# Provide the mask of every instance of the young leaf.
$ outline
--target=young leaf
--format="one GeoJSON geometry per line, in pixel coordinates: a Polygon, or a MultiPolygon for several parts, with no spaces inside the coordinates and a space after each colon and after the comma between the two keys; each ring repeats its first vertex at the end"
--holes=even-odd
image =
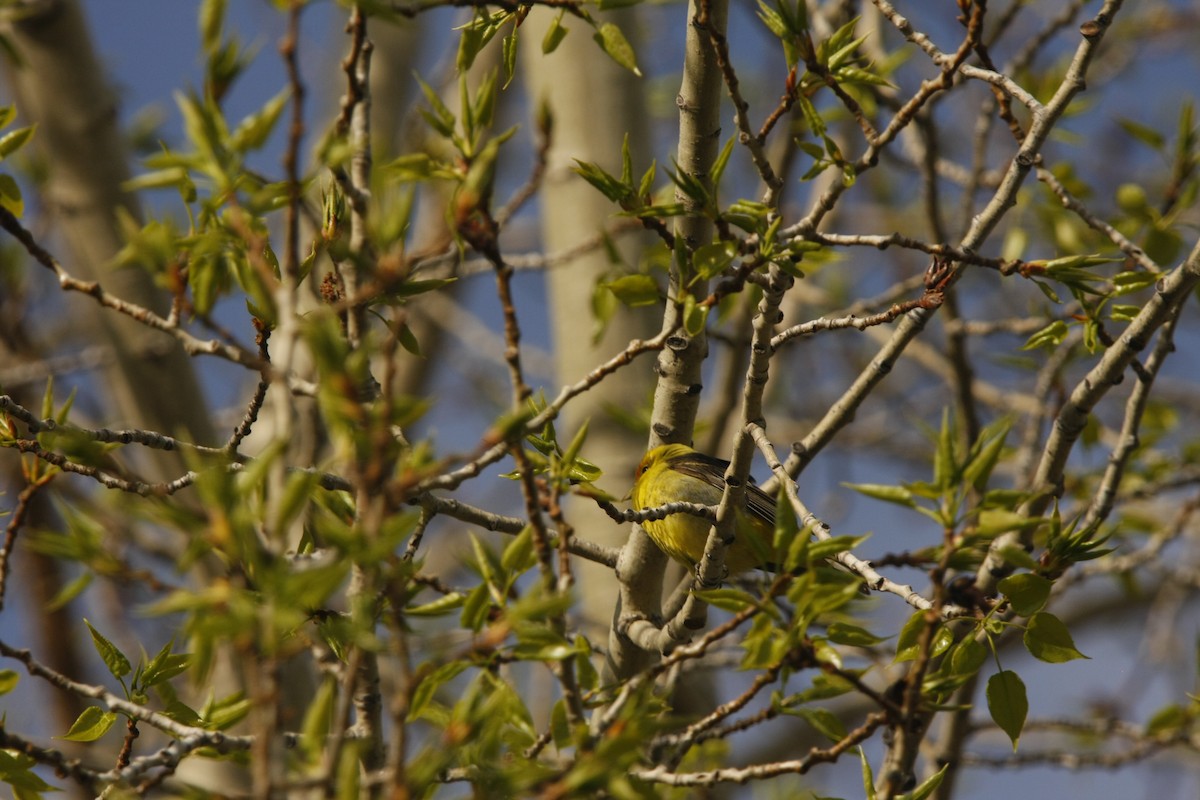
{"type": "Polygon", "coordinates": [[[910,508],[916,508],[916,503],[911,490],[903,486],[896,486],[872,484],[855,484],[843,483],[844,486],[872,498],[904,506],[910,508]]]}
{"type": "Polygon", "coordinates": [[[1063,663],[1073,660],[1087,657],[1076,649],[1072,638],[1065,624],[1055,616],[1047,612],[1038,612],[1031,617],[1025,631],[1024,642],[1030,653],[1040,660],[1050,663],[1063,663]]]}
{"type": "Polygon", "coordinates": [[[576,159],[576,166],[572,169],[594,187],[603,193],[611,201],[621,203],[629,194],[629,188],[621,183],[616,177],[611,175],[597,165],[576,159]]]}
{"type": "Polygon", "coordinates": [[[724,171],[732,152],[735,138],[731,137],[723,147],[719,154],[710,171],[711,180],[714,187],[718,187],[724,171]]]}
{"type": "Polygon", "coordinates": [[[502,39],[502,54],[505,71],[505,80],[502,87],[507,89],[515,74],[517,53],[518,36],[515,27],[513,32],[502,39]]]}
{"type": "Polygon", "coordinates": [[[993,721],[1009,736],[1015,752],[1028,712],[1028,702],[1024,683],[1017,674],[1011,671],[1003,670],[990,677],[986,689],[987,705],[993,721]]]}
{"type": "Polygon", "coordinates": [[[269,136],[283,111],[291,94],[290,88],[285,88],[268,101],[261,109],[243,119],[233,133],[230,147],[236,151],[243,152],[261,148],[269,136]]]}
{"type": "Polygon", "coordinates": [[[860,747],[859,751],[862,770],[862,776],[866,800],[876,800],[877,796],[874,783],[873,771],[864,749],[860,747]]]}
{"type": "Polygon", "coordinates": [[[20,189],[14,178],[7,174],[0,174],[0,205],[17,217],[22,217],[24,209],[23,198],[20,189]]]}
{"type": "Polygon", "coordinates": [[[107,712],[96,706],[88,706],[79,716],[65,735],[56,738],[68,741],[89,742],[99,739],[111,728],[117,718],[117,713],[107,712]]]}
{"type": "Polygon", "coordinates": [[[972,635],[967,635],[955,645],[950,657],[951,672],[956,675],[963,676],[975,674],[985,663],[987,656],[987,648],[972,635]]]}
{"type": "Polygon", "coordinates": [[[559,11],[558,15],[553,19],[544,36],[541,45],[543,54],[547,55],[553,52],[563,40],[569,31],[566,27],[562,25],[562,21],[565,11],[559,11]]]}
{"type": "Polygon", "coordinates": [[[950,764],[946,764],[936,773],[932,775],[910,792],[899,796],[898,800],[923,800],[933,794],[941,784],[950,764]]]}
{"type": "Polygon", "coordinates": [[[186,653],[171,653],[173,642],[169,640],[159,652],[145,667],[140,676],[139,685],[144,688],[149,688],[165,681],[185,671],[191,664],[191,656],[186,653]]]}
{"type": "Polygon", "coordinates": [[[419,683],[414,691],[408,713],[411,718],[418,719],[431,702],[437,690],[466,670],[469,665],[464,661],[453,661],[442,665],[432,671],[419,683]]]}
{"type": "Polygon", "coordinates": [[[112,675],[119,680],[131,672],[131,666],[129,660],[120,650],[94,628],[85,617],[84,621],[90,632],[95,648],[99,654],[112,675]]]}
{"type": "Polygon", "coordinates": [[[1052,582],[1045,578],[1031,573],[1021,573],[1006,577],[999,582],[998,588],[1004,595],[1008,597],[1013,609],[1019,616],[1030,617],[1042,609],[1048,599],[1052,586],[1052,582]]]}
{"type": "Polygon", "coordinates": [[[833,742],[838,742],[846,736],[846,729],[841,720],[827,708],[814,707],[812,708],[801,708],[796,710],[795,714],[804,719],[818,732],[833,742]]]}
{"type": "Polygon", "coordinates": [[[843,622],[832,622],[827,629],[829,640],[839,644],[860,647],[868,647],[884,641],[884,637],[880,637],[863,628],[843,622]]]}
{"type": "Polygon", "coordinates": [[[613,281],[600,285],[606,288],[624,305],[631,307],[635,307],[655,304],[662,300],[658,284],[651,276],[642,274],[634,274],[620,277],[613,281]]]}
{"type": "Polygon", "coordinates": [[[636,63],[636,57],[632,47],[620,29],[614,23],[606,22],[599,27],[593,38],[608,55],[618,64],[640,77],[642,74],[636,63]]]}
{"type": "Polygon", "coordinates": [[[702,306],[696,303],[695,297],[689,293],[685,300],[683,314],[683,322],[684,328],[688,335],[695,336],[705,329],[706,322],[710,306],[702,306]]]}
{"type": "Polygon", "coordinates": [[[896,647],[895,663],[912,660],[916,657],[918,641],[921,633],[926,625],[925,614],[921,611],[915,611],[901,629],[896,647]]]}
{"type": "Polygon", "coordinates": [[[33,134],[36,126],[29,126],[14,130],[0,137],[0,159],[5,158],[22,147],[30,138],[33,134]]]}
{"type": "Polygon", "coordinates": [[[696,249],[693,258],[694,269],[700,280],[708,280],[720,274],[731,265],[737,252],[736,242],[719,241],[704,245],[696,249]]]}

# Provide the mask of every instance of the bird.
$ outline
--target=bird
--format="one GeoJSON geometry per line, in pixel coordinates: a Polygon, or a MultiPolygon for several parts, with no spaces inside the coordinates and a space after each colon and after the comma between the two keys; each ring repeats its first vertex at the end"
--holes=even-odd
{"type": "MultiPolygon", "coordinates": [[[[647,452],[638,466],[630,498],[635,509],[639,511],[681,501],[713,506],[719,504],[722,498],[728,461],[701,453],[683,444],[668,444],[656,447],[647,452]]],[[[735,537],[725,556],[725,566],[731,576],[756,568],[773,569],[769,563],[775,531],[775,500],[755,484],[746,484],[746,506],[736,512],[735,537]]],[[[694,570],[701,562],[712,522],[689,513],[677,513],[658,520],[648,520],[641,523],[642,528],[664,553],[694,570]]]]}

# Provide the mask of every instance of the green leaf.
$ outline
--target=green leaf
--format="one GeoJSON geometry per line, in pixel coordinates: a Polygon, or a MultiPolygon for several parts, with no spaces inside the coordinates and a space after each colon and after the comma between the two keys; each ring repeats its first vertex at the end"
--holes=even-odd
{"type": "Polygon", "coordinates": [[[14,216],[19,217],[23,215],[24,207],[22,194],[19,186],[11,175],[0,173],[0,206],[11,212],[14,216]]]}
{"type": "Polygon", "coordinates": [[[489,25],[483,11],[479,10],[475,19],[463,27],[456,58],[456,65],[459,75],[463,74],[471,68],[476,57],[486,43],[495,34],[495,28],[489,25]]]}
{"type": "Polygon", "coordinates": [[[1024,568],[1032,571],[1038,568],[1037,562],[1021,545],[1013,545],[1000,548],[999,552],[1002,559],[1012,566],[1020,568],[1024,568]]]}
{"type": "Polygon", "coordinates": [[[85,617],[84,621],[90,632],[95,647],[111,674],[119,680],[131,672],[130,662],[121,651],[94,628],[85,617]]]}
{"type": "Polygon", "coordinates": [[[1072,638],[1065,624],[1055,616],[1047,612],[1038,612],[1031,617],[1024,633],[1024,643],[1029,652],[1040,660],[1050,663],[1063,663],[1073,660],[1087,657],[1076,649],[1072,638]]]}
{"type": "MultiPolygon", "coordinates": [[[[460,76],[460,83],[463,107],[469,110],[468,118],[469,124],[467,128],[473,137],[476,130],[490,129],[493,123],[498,89],[498,73],[493,69],[486,72],[475,91],[473,99],[469,99],[470,91],[465,76],[460,76]]],[[[502,143],[512,136],[516,127],[496,138],[502,143]]],[[[491,142],[487,146],[493,146],[491,142]]]]}
{"type": "Polygon", "coordinates": [[[842,485],[869,497],[911,508],[916,508],[916,503],[911,490],[903,486],[898,486],[874,484],[857,484],[843,483],[842,485]]]}
{"type": "Polygon", "coordinates": [[[859,536],[851,536],[845,535],[832,537],[810,543],[809,548],[809,559],[815,561],[833,557],[840,553],[852,550],[868,539],[870,535],[866,534],[859,536]]]}
{"type": "Polygon", "coordinates": [[[590,418],[581,425],[579,429],[573,437],[567,448],[563,451],[562,456],[563,462],[567,464],[573,464],[579,457],[583,445],[586,441],[590,426],[590,418]]]}
{"type": "Polygon", "coordinates": [[[1035,284],[1050,301],[1056,304],[1061,304],[1061,300],[1059,296],[1049,284],[1044,281],[1033,279],[1035,284]]]}
{"type": "Polygon", "coordinates": [[[685,299],[683,314],[683,326],[686,333],[690,336],[697,336],[705,329],[707,317],[710,307],[697,304],[695,297],[689,293],[685,299]]]}
{"type": "Polygon", "coordinates": [[[560,661],[573,657],[576,653],[574,646],[561,634],[544,624],[520,624],[516,628],[518,643],[513,650],[513,656],[518,659],[532,661],[560,661]]]}
{"type": "Polygon", "coordinates": [[[434,130],[443,136],[448,138],[453,137],[456,119],[454,115],[445,105],[436,91],[426,83],[418,77],[418,82],[427,101],[430,105],[431,109],[421,109],[421,113],[434,130]]]}
{"type": "Polygon", "coordinates": [[[624,35],[616,25],[610,22],[606,22],[599,27],[593,38],[605,52],[618,64],[640,77],[642,74],[636,63],[636,57],[633,49],[624,35]]]}
{"type": "Polygon", "coordinates": [[[1193,716],[1189,711],[1176,704],[1171,704],[1160,709],[1153,713],[1147,721],[1145,727],[1145,734],[1149,737],[1159,737],[1165,734],[1173,734],[1183,730],[1185,726],[1189,724],[1193,716]]]}
{"type": "Polygon", "coordinates": [[[802,92],[797,99],[797,105],[800,109],[806,124],[810,131],[816,136],[820,136],[826,143],[826,148],[820,151],[821,158],[828,153],[828,141],[825,135],[826,125],[810,99],[802,92]]]}
{"type": "Polygon", "coordinates": [[[668,175],[682,193],[697,207],[707,207],[710,197],[709,192],[699,176],[683,170],[678,163],[674,161],[675,171],[668,170],[668,175]]]}
{"type": "Polygon", "coordinates": [[[1015,672],[1003,670],[990,677],[986,689],[987,705],[992,719],[1009,736],[1015,752],[1028,712],[1028,703],[1025,685],[1015,672]]]}
{"type": "Polygon", "coordinates": [[[1145,190],[1141,185],[1134,183],[1126,183],[1117,188],[1115,196],[1116,203],[1119,209],[1127,214],[1144,217],[1149,207],[1149,202],[1145,190]]]}
{"type": "Polygon", "coordinates": [[[698,278],[702,280],[708,280],[720,274],[731,265],[737,253],[737,246],[735,242],[727,241],[719,241],[707,244],[697,248],[693,256],[694,269],[698,278]]]}
{"type": "Polygon", "coordinates": [[[783,18],[778,11],[770,6],[763,0],[758,0],[759,9],[758,14],[759,18],[775,37],[782,39],[787,38],[791,35],[783,18]]]}
{"type": "Polygon", "coordinates": [[[434,162],[430,155],[423,153],[411,153],[400,156],[382,167],[390,173],[394,173],[394,180],[401,182],[413,182],[426,180],[433,176],[435,172],[434,162]]]}
{"type": "Polygon", "coordinates": [[[903,794],[898,796],[897,800],[923,800],[933,794],[941,784],[950,764],[946,764],[936,773],[930,776],[911,792],[903,794]]]}
{"type": "Polygon", "coordinates": [[[628,132],[623,136],[622,151],[622,168],[621,181],[624,186],[632,187],[632,157],[629,142],[630,138],[628,132]]]}
{"type": "Polygon", "coordinates": [[[754,596],[742,590],[733,588],[720,588],[718,589],[699,591],[695,593],[697,598],[723,610],[735,613],[757,605],[757,601],[754,596]]]}
{"type": "Polygon", "coordinates": [[[573,170],[605,195],[610,201],[619,203],[629,196],[630,188],[621,183],[616,177],[611,175],[597,165],[576,159],[576,165],[573,170]]]}
{"type": "Polygon", "coordinates": [[[840,719],[828,709],[819,707],[812,707],[808,708],[800,708],[789,712],[805,720],[818,732],[833,742],[841,741],[846,735],[846,728],[840,719]]]}
{"type": "Polygon", "coordinates": [[[62,587],[48,603],[46,607],[49,612],[63,608],[84,591],[90,584],[95,576],[92,571],[83,572],[74,579],[62,587]]]}
{"type": "Polygon", "coordinates": [[[275,530],[286,530],[299,516],[307,507],[318,485],[319,476],[312,472],[299,470],[287,476],[286,481],[273,524],[275,530]]]}
{"type": "Polygon", "coordinates": [[[544,55],[550,54],[558,47],[569,31],[562,23],[563,16],[565,12],[560,10],[557,16],[553,19],[544,36],[541,45],[542,51],[544,55]]]}
{"type": "Polygon", "coordinates": [[[949,490],[958,477],[957,472],[958,463],[955,444],[957,427],[952,419],[948,408],[943,408],[942,419],[939,431],[934,458],[933,475],[933,483],[940,490],[944,491],[949,490]]]}
{"type": "Polygon", "coordinates": [[[16,671],[8,669],[0,670],[0,695],[8,694],[15,688],[19,681],[19,675],[16,671]]]}
{"type": "Polygon", "coordinates": [[[101,738],[114,724],[118,715],[112,712],[107,712],[96,706],[89,706],[79,716],[65,735],[56,738],[63,740],[81,742],[90,742],[101,738]]]}
{"type": "Polygon", "coordinates": [[[886,637],[880,637],[863,628],[841,622],[832,622],[827,629],[827,634],[830,640],[839,644],[861,647],[868,647],[883,641],[886,637]]]}
{"type": "Polygon", "coordinates": [[[145,173],[125,181],[121,183],[121,188],[126,191],[135,191],[151,189],[174,188],[181,188],[193,184],[185,167],[171,167],[145,173]]]}
{"type": "Polygon", "coordinates": [[[808,552],[810,537],[807,531],[802,535],[785,489],[782,485],[776,495],[775,524],[772,543],[774,552],[786,554],[782,565],[786,571],[791,572],[808,564],[808,552]]]}
{"type": "Polygon", "coordinates": [[[1048,599],[1053,583],[1049,580],[1033,573],[1022,573],[1006,577],[999,582],[998,588],[1004,595],[1008,597],[1013,609],[1019,616],[1030,617],[1043,608],[1048,599]]]}
{"type": "Polygon", "coordinates": [[[1183,246],[1183,241],[1179,234],[1173,230],[1167,229],[1158,224],[1148,230],[1141,244],[1147,255],[1158,263],[1165,264],[1175,260],[1183,246]]]}
{"type": "MultiPolygon", "coordinates": [[[[919,653],[921,635],[927,623],[925,619],[925,612],[917,611],[910,618],[902,629],[897,642],[897,652],[893,663],[914,660],[919,653]]],[[[930,646],[930,656],[936,656],[945,652],[954,642],[953,635],[947,626],[939,624],[930,646]]]]}
{"type": "Polygon", "coordinates": [[[455,282],[458,278],[438,278],[406,280],[396,285],[389,286],[386,293],[387,299],[400,299],[414,296],[443,288],[455,282]]]}
{"type": "Polygon", "coordinates": [[[533,546],[533,529],[531,525],[526,525],[517,536],[513,537],[505,547],[501,559],[502,568],[511,572],[521,573],[532,566],[535,560],[533,546]]]}
{"type": "Polygon", "coordinates": [[[630,307],[636,307],[657,304],[662,298],[657,281],[649,275],[641,274],[626,275],[601,285],[606,288],[624,305],[630,307]]]}
{"type": "Polygon", "coordinates": [[[337,697],[336,682],[326,678],[317,688],[315,695],[306,710],[300,730],[300,747],[311,762],[315,762],[323,751],[329,734],[337,697]]]}
{"type": "Polygon", "coordinates": [[[654,181],[656,177],[656,161],[652,161],[650,165],[641,177],[637,191],[637,196],[639,200],[650,196],[654,181]]]}
{"type": "Polygon", "coordinates": [[[186,653],[172,653],[173,641],[168,641],[145,667],[140,676],[139,685],[144,689],[164,682],[185,671],[191,665],[191,656],[186,653]]]}
{"type": "MultiPolygon", "coordinates": [[[[12,787],[14,800],[42,800],[44,793],[61,791],[45,781],[32,770],[37,764],[31,757],[12,749],[0,751],[0,780],[12,787]]],[[[0,47],[5,46],[0,42],[0,47]]]]}
{"type": "Polygon", "coordinates": [[[205,52],[212,53],[220,46],[220,38],[226,6],[226,0],[205,0],[200,6],[198,18],[198,27],[201,32],[201,39],[205,52]]]}
{"type": "Polygon", "coordinates": [[[6,158],[26,144],[35,131],[36,126],[28,126],[11,131],[0,138],[0,159],[6,158]]]}
{"type": "Polygon", "coordinates": [[[1110,318],[1114,321],[1124,323],[1132,322],[1142,310],[1140,306],[1125,304],[1113,304],[1110,308],[1110,318]]]}
{"type": "Polygon", "coordinates": [[[235,693],[218,700],[210,700],[202,711],[201,716],[207,727],[217,730],[225,730],[243,720],[250,712],[252,705],[250,701],[239,693],[235,693]]]}
{"type": "Polygon", "coordinates": [[[861,767],[864,790],[864,797],[868,800],[876,800],[877,794],[874,784],[873,772],[869,761],[863,748],[859,746],[858,751],[860,755],[861,767]]]}
{"type": "Polygon", "coordinates": [[[225,152],[223,143],[228,136],[225,123],[219,108],[190,93],[176,92],[175,98],[181,114],[187,139],[196,149],[205,170],[215,172],[219,175],[222,185],[227,180],[221,160],[225,152]]]}
{"type": "Polygon", "coordinates": [[[424,616],[431,617],[444,615],[456,609],[463,607],[466,596],[459,592],[452,592],[438,598],[431,602],[415,606],[409,606],[404,609],[405,616],[424,616]]]}
{"type": "Polygon", "coordinates": [[[393,327],[393,330],[398,342],[406,351],[415,356],[421,357],[422,355],[419,342],[409,326],[403,322],[393,327]]]}
{"type": "Polygon", "coordinates": [[[911,660],[916,657],[919,638],[927,623],[924,612],[918,610],[911,615],[902,628],[898,637],[896,655],[894,659],[895,663],[911,660]]]}
{"type": "Polygon", "coordinates": [[[461,661],[454,661],[437,667],[431,672],[419,683],[414,691],[408,713],[411,718],[418,719],[432,701],[437,690],[447,683],[455,678],[468,668],[467,662],[461,661]]]}
{"type": "Polygon", "coordinates": [[[732,152],[735,139],[731,137],[722,148],[710,171],[710,178],[714,189],[720,185],[720,181],[732,152]]]}
{"type": "Polygon", "coordinates": [[[290,87],[282,90],[267,102],[256,112],[245,117],[238,125],[231,137],[231,147],[240,152],[256,150],[262,147],[273,130],[291,95],[290,87]]]}
{"type": "Polygon", "coordinates": [[[462,603],[462,611],[460,615],[461,626],[466,629],[477,632],[482,629],[490,612],[490,593],[488,585],[481,583],[473,588],[462,603]]]}
{"type": "Polygon", "coordinates": [[[513,32],[502,39],[502,56],[505,69],[505,80],[501,88],[507,88],[511,82],[515,74],[517,54],[518,37],[516,28],[514,27],[513,32]]]}
{"type": "Polygon", "coordinates": [[[976,491],[983,492],[1003,449],[1011,422],[1008,418],[1002,418],[986,428],[980,435],[968,458],[968,462],[963,470],[963,477],[976,491]]]}
{"type": "Polygon", "coordinates": [[[975,532],[980,536],[991,538],[1006,532],[1034,528],[1042,524],[1042,520],[1028,518],[1017,512],[1002,508],[989,508],[982,510],[979,514],[975,528],[975,532]]]}
{"type": "Polygon", "coordinates": [[[564,750],[572,744],[571,730],[567,713],[565,699],[560,698],[555,704],[552,709],[550,727],[552,738],[558,750],[564,750]]]}
{"type": "Polygon", "coordinates": [[[987,660],[987,647],[971,635],[967,635],[955,645],[950,656],[950,667],[953,674],[960,676],[966,676],[975,674],[987,660]]]}
{"type": "Polygon", "coordinates": [[[852,65],[848,65],[837,70],[836,77],[843,85],[885,86],[891,88],[897,87],[885,77],[873,71],[852,65]]]}
{"type": "Polygon", "coordinates": [[[1165,144],[1165,139],[1162,134],[1150,127],[1131,119],[1122,119],[1117,122],[1128,134],[1155,150],[1162,150],[1165,144]]]}

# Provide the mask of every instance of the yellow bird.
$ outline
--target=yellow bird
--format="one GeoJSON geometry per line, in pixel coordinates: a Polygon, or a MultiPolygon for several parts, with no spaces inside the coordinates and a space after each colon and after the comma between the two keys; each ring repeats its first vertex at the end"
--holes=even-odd
{"type": "MultiPolygon", "coordinates": [[[[642,510],[682,501],[711,506],[718,505],[722,497],[727,461],[700,453],[685,445],[669,444],[657,447],[646,453],[637,470],[631,496],[634,509],[642,510]]],[[[746,487],[746,508],[737,510],[734,542],[726,552],[725,564],[731,576],[757,567],[771,568],[767,562],[772,551],[775,525],[775,500],[756,485],[748,483],[746,487]]],[[[708,520],[686,513],[677,513],[660,520],[642,522],[642,527],[658,547],[669,556],[693,568],[701,562],[711,524],[708,520]]]]}

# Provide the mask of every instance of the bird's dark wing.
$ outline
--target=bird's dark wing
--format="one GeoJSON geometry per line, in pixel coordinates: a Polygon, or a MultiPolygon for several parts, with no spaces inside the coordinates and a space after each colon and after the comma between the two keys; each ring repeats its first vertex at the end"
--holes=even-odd
{"type": "Polygon", "coordinates": [[[756,483],[749,483],[746,488],[746,500],[748,512],[761,519],[773,529],[775,525],[776,500],[764,491],[756,483]]]}
{"type": "MultiPolygon", "coordinates": [[[[724,490],[724,475],[729,465],[729,461],[697,452],[693,452],[673,458],[669,463],[671,468],[675,469],[681,473],[701,480],[718,489],[724,490]]],[[[776,503],[774,499],[755,484],[752,477],[746,487],[746,506],[751,515],[758,518],[774,529],[776,503]]]]}

